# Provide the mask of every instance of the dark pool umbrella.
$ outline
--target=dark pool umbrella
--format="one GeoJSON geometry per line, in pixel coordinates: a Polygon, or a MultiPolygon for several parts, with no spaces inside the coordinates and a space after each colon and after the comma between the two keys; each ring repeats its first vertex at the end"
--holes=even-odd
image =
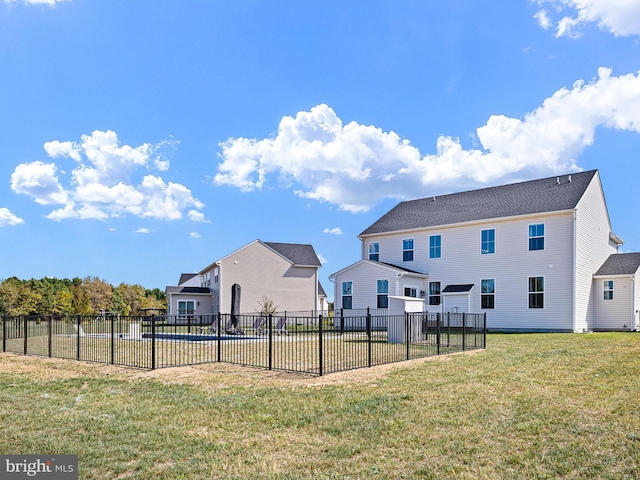
{"type": "Polygon", "coordinates": [[[231,290],[231,315],[232,325],[235,330],[238,326],[238,321],[240,313],[240,309],[241,289],[240,285],[236,283],[232,285],[231,290]]]}

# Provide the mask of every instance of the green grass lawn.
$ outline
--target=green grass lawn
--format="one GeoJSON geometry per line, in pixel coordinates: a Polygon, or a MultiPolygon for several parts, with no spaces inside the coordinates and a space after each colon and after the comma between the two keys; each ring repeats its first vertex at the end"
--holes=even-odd
{"type": "Polygon", "coordinates": [[[311,377],[217,364],[142,372],[97,364],[0,354],[0,452],[7,453],[79,454],[80,478],[95,479],[332,478],[466,478],[471,479],[640,478],[640,333],[602,334],[488,335],[488,350],[395,364],[318,377],[311,377]]]}

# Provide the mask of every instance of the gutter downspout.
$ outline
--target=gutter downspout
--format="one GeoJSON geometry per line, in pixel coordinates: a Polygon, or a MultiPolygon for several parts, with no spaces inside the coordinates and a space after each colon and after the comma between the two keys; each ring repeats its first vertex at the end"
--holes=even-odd
{"type": "Polygon", "coordinates": [[[637,331],[638,329],[637,321],[636,302],[635,303],[636,295],[636,286],[635,275],[631,275],[632,291],[632,314],[631,331],[637,331]]]}
{"type": "MultiPolygon", "coordinates": [[[[572,231],[573,238],[572,242],[573,248],[572,269],[573,273],[572,288],[572,331],[577,332],[577,280],[578,282],[577,273],[577,225],[577,210],[574,208],[573,217],[573,233],[572,231]]],[[[592,280],[591,279],[593,285],[593,278],[592,280]]],[[[591,298],[593,295],[592,291],[591,298]]]]}
{"type": "MultiPolygon", "coordinates": [[[[403,271],[402,273],[396,274],[396,278],[395,293],[397,296],[401,296],[399,289],[400,278],[404,277],[405,273],[403,271]]],[[[405,293],[403,292],[402,292],[403,294],[405,293]]]]}
{"type": "MultiPolygon", "coordinates": [[[[334,302],[333,300],[334,306],[334,317],[335,315],[336,310],[337,290],[337,285],[335,279],[335,277],[331,276],[328,277],[328,278],[330,282],[334,284],[334,302]]],[[[327,300],[327,305],[328,303],[328,298],[327,300]]]]}

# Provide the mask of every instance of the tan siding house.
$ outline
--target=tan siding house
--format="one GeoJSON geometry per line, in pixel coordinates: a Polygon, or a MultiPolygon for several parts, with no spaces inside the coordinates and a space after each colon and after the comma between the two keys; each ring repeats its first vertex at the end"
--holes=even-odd
{"type": "MultiPolygon", "coordinates": [[[[193,274],[198,286],[189,286],[208,297],[208,302],[200,302],[199,306],[208,308],[202,313],[231,313],[231,290],[234,283],[241,287],[240,304],[241,313],[254,313],[260,310],[265,298],[270,299],[279,311],[317,311],[325,306],[326,295],[318,280],[318,269],[322,266],[311,245],[268,242],[257,240],[248,244],[212,263],[197,274],[193,274]]],[[[191,292],[176,291],[179,287],[167,287],[167,293],[171,295],[169,310],[170,314],[178,314],[178,302],[187,300],[185,296],[191,292]]]]}

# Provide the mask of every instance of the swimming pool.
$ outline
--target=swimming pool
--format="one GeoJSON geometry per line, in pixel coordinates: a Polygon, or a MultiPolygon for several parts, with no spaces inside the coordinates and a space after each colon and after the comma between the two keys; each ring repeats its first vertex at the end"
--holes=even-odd
{"type": "MultiPolygon", "coordinates": [[[[155,339],[159,340],[188,341],[193,342],[202,341],[229,340],[265,340],[266,337],[246,335],[230,335],[226,334],[219,337],[215,334],[203,334],[181,333],[155,333],[155,339]]],[[[141,338],[151,339],[152,333],[143,333],[141,338]]]]}

